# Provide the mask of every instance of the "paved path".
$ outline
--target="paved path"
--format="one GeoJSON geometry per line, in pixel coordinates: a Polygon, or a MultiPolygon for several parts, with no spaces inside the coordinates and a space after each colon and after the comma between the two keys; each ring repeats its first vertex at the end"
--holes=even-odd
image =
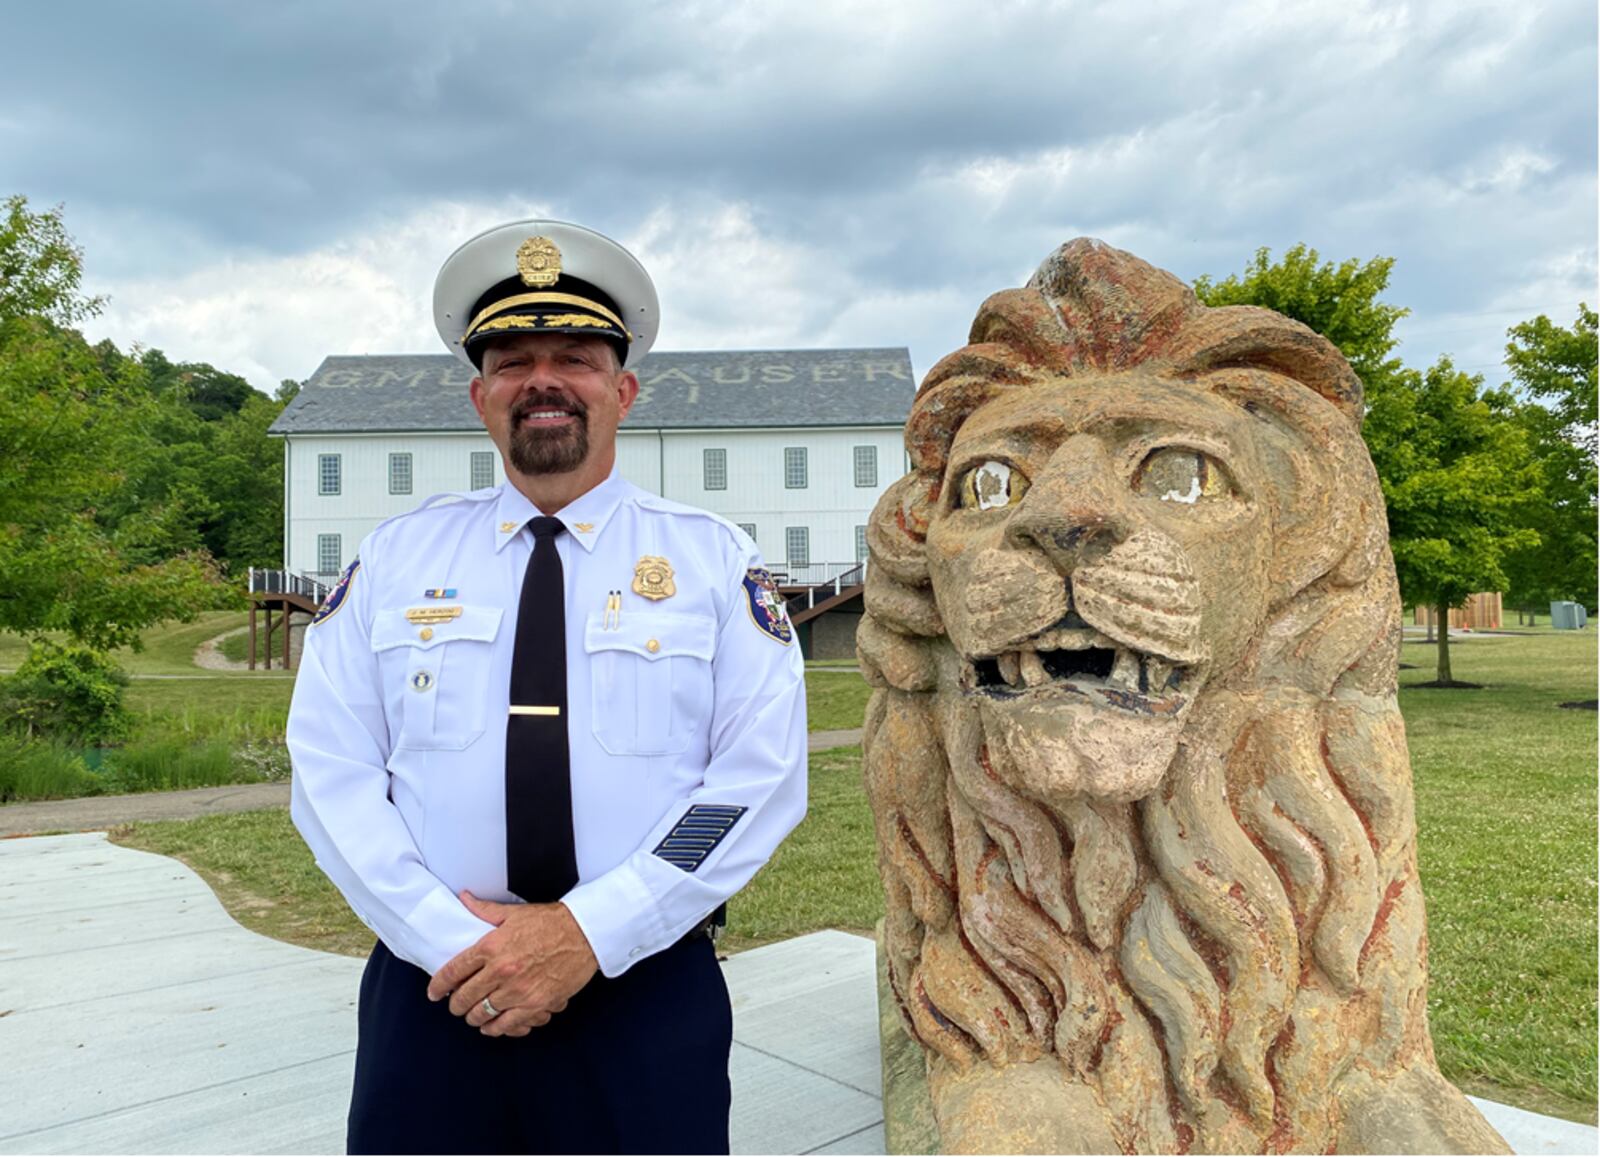
{"type": "MultiPolygon", "coordinates": [[[[0,839],[38,833],[96,831],[120,824],[143,821],[193,818],[205,815],[255,810],[289,805],[289,784],[283,783],[245,785],[25,803],[0,806],[0,839]]],[[[813,752],[861,743],[861,729],[810,732],[808,749],[813,752]]]]}
{"type": "MultiPolygon", "coordinates": [[[[174,860],[109,844],[102,833],[0,841],[0,1153],[343,1153],[343,1120],[353,1069],[356,991],[362,962],[267,940],[236,925],[196,874],[174,860]]],[[[884,1153],[873,954],[870,940],[829,930],[736,955],[724,964],[734,1007],[732,1142],[734,1153],[884,1153]]],[[[1518,1153],[1596,1153],[1597,1131],[1590,1127],[1476,1101],[1518,1153]]]]}
{"type": "MultiPolygon", "coordinates": [[[[270,941],[236,925],[196,875],[177,861],[112,845],[99,833],[0,841],[0,1153],[343,1153],[343,1121],[353,1070],[356,995],[363,961],[270,941]]],[[[735,1011],[733,1148],[735,1153],[883,1153],[872,941],[838,932],[824,932],[736,955],[724,964],[735,1011]]]]}
{"type": "Polygon", "coordinates": [[[255,810],[289,804],[289,783],[265,783],[174,791],[12,804],[0,807],[0,838],[46,832],[98,831],[119,824],[152,820],[185,819],[212,814],[255,810]]]}

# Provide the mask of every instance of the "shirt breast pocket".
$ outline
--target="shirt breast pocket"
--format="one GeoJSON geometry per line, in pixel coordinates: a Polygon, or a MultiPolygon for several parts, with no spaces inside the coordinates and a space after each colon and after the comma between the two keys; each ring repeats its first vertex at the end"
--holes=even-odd
{"type": "Polygon", "coordinates": [[[628,611],[608,629],[603,612],[591,612],[585,626],[585,646],[590,666],[592,728],[596,739],[608,753],[619,755],[667,755],[683,753],[710,713],[712,702],[711,660],[714,652],[716,621],[710,616],[688,613],[628,611]]]}
{"type": "Polygon", "coordinates": [[[411,622],[404,611],[381,611],[375,616],[371,634],[371,649],[380,655],[385,683],[403,679],[401,726],[394,743],[396,749],[431,750],[462,750],[475,741],[486,728],[490,700],[488,680],[494,642],[504,614],[500,608],[464,606],[457,618],[434,622],[411,622]]]}

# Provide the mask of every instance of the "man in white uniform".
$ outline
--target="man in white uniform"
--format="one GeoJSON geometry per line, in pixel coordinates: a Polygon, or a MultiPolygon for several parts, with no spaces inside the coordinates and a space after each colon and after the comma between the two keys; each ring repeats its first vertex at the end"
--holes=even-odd
{"type": "Polygon", "coordinates": [[[470,397],[506,463],[504,486],[430,501],[374,530],[309,629],[287,730],[294,765],[293,818],[320,865],[379,939],[361,984],[359,1045],[348,1135],[350,1152],[727,1152],[731,1013],[710,937],[712,920],[805,813],[806,714],[801,653],[751,540],[722,518],[652,496],[616,473],[616,432],[639,391],[632,371],[656,335],[656,294],[634,257],[602,235],[564,223],[526,220],[471,239],[443,265],[435,289],[435,316],[445,343],[477,369],[470,397]]]}

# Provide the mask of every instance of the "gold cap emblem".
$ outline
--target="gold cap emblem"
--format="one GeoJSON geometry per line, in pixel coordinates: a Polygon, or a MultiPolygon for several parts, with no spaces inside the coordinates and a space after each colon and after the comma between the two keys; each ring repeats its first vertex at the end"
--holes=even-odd
{"type": "Polygon", "coordinates": [[[522,281],[530,287],[541,288],[553,285],[561,275],[561,254],[559,248],[548,238],[540,236],[526,238],[516,253],[517,268],[522,281]]]}
{"type": "Polygon", "coordinates": [[[665,558],[654,556],[644,556],[638,561],[632,586],[634,592],[645,598],[656,601],[666,599],[676,593],[672,568],[665,558]]]}

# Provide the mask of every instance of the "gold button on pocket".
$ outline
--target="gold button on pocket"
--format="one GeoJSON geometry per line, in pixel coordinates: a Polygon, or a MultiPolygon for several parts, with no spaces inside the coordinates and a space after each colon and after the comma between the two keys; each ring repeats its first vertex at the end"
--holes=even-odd
{"type": "Polygon", "coordinates": [[[419,636],[422,641],[428,641],[433,638],[434,632],[431,627],[423,627],[419,632],[419,636]]]}
{"type": "Polygon", "coordinates": [[[687,750],[695,735],[708,729],[712,705],[711,661],[714,655],[717,620],[709,614],[638,609],[626,610],[619,621],[598,610],[589,613],[585,626],[584,643],[589,662],[592,732],[602,748],[611,755],[673,755],[687,750]]]}

